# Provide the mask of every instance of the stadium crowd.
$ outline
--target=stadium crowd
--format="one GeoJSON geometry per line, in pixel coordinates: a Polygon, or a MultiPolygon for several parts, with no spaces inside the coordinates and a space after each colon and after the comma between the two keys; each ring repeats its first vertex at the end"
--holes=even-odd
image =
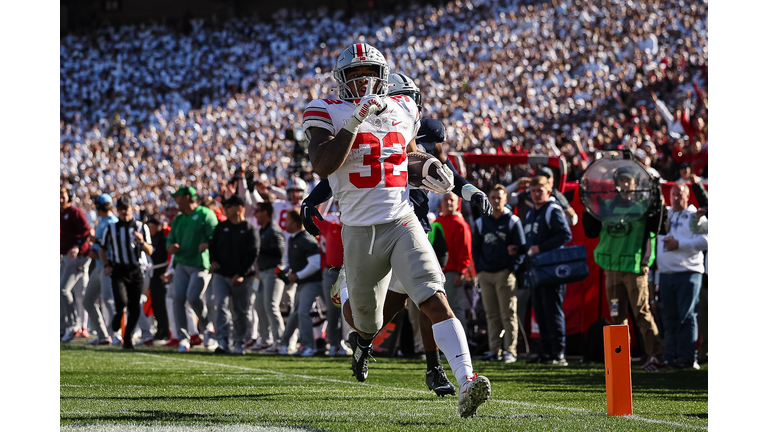
{"type": "MultiPolygon", "coordinates": [[[[60,130],[61,185],[83,211],[90,228],[97,223],[97,199],[102,195],[129,196],[144,221],[154,218],[167,231],[179,209],[171,194],[183,186],[193,187],[198,198],[223,221],[227,199],[255,186],[262,201],[284,200],[293,171],[309,182],[303,193],[308,193],[317,178],[294,156],[305,137],[300,127],[302,111],[312,99],[337,96],[331,73],[340,50],[355,42],[364,40],[383,51],[393,70],[409,74],[423,91],[425,116],[442,119],[446,129],[446,151],[562,155],[567,159],[568,180],[578,180],[598,150],[629,148],[645,166],[669,182],[707,177],[707,63],[707,2],[565,0],[548,2],[456,1],[455,2],[440,7],[414,6],[387,16],[374,12],[351,16],[323,11],[280,13],[270,21],[235,19],[224,21],[193,19],[184,30],[151,23],[119,27],[107,26],[82,34],[61,37],[60,130]],[[251,186],[239,181],[247,171],[256,174],[251,186]]],[[[492,190],[491,171],[479,170],[470,177],[483,191],[492,190]]],[[[73,319],[67,308],[68,319],[85,328],[81,308],[73,319]]],[[[256,330],[250,346],[264,346],[256,330]]]]}
{"type": "Polygon", "coordinates": [[[184,183],[196,187],[202,196],[215,196],[241,163],[252,166],[278,187],[286,182],[302,110],[311,99],[336,95],[330,72],[341,48],[366,37],[390,59],[394,70],[407,72],[424,91],[425,113],[446,122],[446,143],[450,151],[517,152],[564,155],[568,162],[570,179],[577,179],[598,149],[624,147],[641,150],[637,155],[669,181],[677,180],[679,163],[690,163],[695,174],[706,177],[707,129],[707,10],[704,1],[690,4],[656,1],[640,2],[578,1],[546,2],[455,2],[439,8],[414,6],[395,15],[324,15],[309,32],[307,14],[285,14],[270,22],[236,19],[217,23],[194,20],[188,34],[156,24],[102,28],[82,35],[67,35],[61,39],[60,99],[61,103],[61,183],[72,185],[88,211],[99,192],[128,193],[151,215],[168,204],[171,190],[184,183]]]}

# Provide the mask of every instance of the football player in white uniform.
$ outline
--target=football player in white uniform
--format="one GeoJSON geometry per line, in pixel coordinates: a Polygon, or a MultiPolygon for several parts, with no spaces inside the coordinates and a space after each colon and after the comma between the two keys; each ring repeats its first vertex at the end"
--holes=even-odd
{"type": "MultiPolygon", "coordinates": [[[[373,338],[383,325],[383,309],[391,270],[403,284],[408,295],[431,320],[436,343],[444,353],[459,384],[459,414],[463,417],[473,417],[478,407],[490,397],[490,381],[485,377],[474,374],[464,330],[449,307],[444,291],[442,270],[409,200],[407,172],[407,152],[417,151],[415,139],[420,125],[418,107],[408,96],[387,97],[388,65],[382,54],[370,45],[360,43],[346,48],[339,57],[333,75],[339,86],[339,99],[321,99],[312,101],[304,112],[303,125],[310,137],[309,152],[314,171],[323,178],[327,177],[334,193],[340,204],[346,275],[354,325],[356,332],[349,338],[354,352],[352,365],[353,373],[360,382],[367,378],[367,364],[373,338]]],[[[443,171],[435,181],[447,189],[452,186],[452,176],[443,171]]]]}

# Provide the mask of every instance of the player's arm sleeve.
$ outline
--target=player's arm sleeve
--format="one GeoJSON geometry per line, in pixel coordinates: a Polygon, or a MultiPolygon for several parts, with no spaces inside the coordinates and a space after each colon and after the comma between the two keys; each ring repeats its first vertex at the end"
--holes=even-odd
{"type": "Polygon", "coordinates": [[[308,105],[303,114],[302,125],[305,131],[306,131],[313,127],[317,127],[325,129],[335,135],[336,131],[333,124],[332,118],[327,109],[327,104],[321,100],[314,100],[308,105]]]}
{"type": "Polygon", "coordinates": [[[445,165],[447,165],[449,169],[453,172],[454,176],[454,182],[453,193],[461,197],[462,195],[462,190],[463,186],[470,184],[465,178],[463,178],[452,163],[450,159],[447,159],[445,165]]]}
{"type": "Polygon", "coordinates": [[[333,197],[333,192],[327,179],[322,179],[315,187],[309,195],[305,200],[315,206],[327,201],[333,197]]]}

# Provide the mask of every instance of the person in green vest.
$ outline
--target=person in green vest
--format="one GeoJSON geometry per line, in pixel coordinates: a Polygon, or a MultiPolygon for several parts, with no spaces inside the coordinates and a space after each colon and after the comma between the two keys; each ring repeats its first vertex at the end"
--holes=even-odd
{"type": "Polygon", "coordinates": [[[208,312],[204,298],[211,277],[208,245],[218,221],[215,213],[205,206],[198,206],[196,188],[182,185],[172,196],[179,206],[180,214],[172,221],[171,229],[166,241],[169,254],[173,254],[174,279],[173,284],[173,309],[179,335],[174,335],[179,341],[179,352],[189,352],[190,346],[202,343],[197,336],[191,338],[187,328],[187,317],[184,302],[188,302],[199,319],[198,328],[204,330],[209,322],[208,312]]]}
{"type": "Polygon", "coordinates": [[[648,359],[641,369],[648,371],[654,371],[669,368],[663,360],[663,346],[660,341],[658,329],[650,309],[649,298],[648,272],[655,260],[656,236],[660,228],[660,214],[650,217],[637,218],[647,207],[647,203],[636,199],[637,180],[631,170],[619,168],[613,177],[619,192],[615,197],[600,203],[600,215],[604,217],[602,222],[587,212],[583,212],[583,228],[587,238],[600,238],[599,244],[594,251],[594,260],[605,272],[605,288],[610,310],[612,325],[628,324],[627,314],[630,307],[635,321],[642,334],[648,359]]]}

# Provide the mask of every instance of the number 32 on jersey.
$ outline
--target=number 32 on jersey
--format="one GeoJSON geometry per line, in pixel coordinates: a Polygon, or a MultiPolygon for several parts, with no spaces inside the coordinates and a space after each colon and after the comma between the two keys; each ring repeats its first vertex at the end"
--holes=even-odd
{"type": "Polygon", "coordinates": [[[363,165],[370,168],[370,175],[365,176],[360,173],[349,173],[349,180],[354,186],[360,189],[368,189],[373,188],[380,184],[382,176],[382,165],[383,163],[384,187],[407,187],[407,166],[400,166],[407,160],[405,138],[400,132],[390,132],[380,140],[375,134],[365,132],[358,133],[351,150],[359,149],[363,146],[369,146],[370,150],[363,158],[363,165]],[[399,152],[392,153],[382,161],[382,149],[390,148],[399,149],[399,152]]]}

